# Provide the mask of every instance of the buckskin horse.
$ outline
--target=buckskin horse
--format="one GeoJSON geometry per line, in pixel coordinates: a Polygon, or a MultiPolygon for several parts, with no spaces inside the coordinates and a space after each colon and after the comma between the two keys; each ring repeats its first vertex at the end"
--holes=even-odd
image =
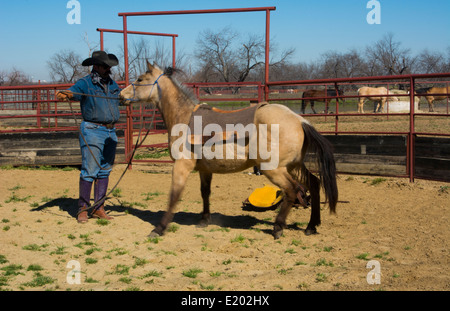
{"type": "Polygon", "coordinates": [[[362,87],[357,90],[358,95],[360,96],[358,104],[358,113],[364,113],[364,109],[363,108],[365,100],[369,99],[370,100],[377,102],[377,106],[375,107],[374,112],[383,112],[386,101],[389,101],[388,97],[381,95],[388,95],[388,91],[387,88],[383,87],[362,87]]]}
{"type": "Polygon", "coordinates": [[[321,102],[325,102],[325,113],[328,113],[328,103],[332,100],[324,97],[334,97],[339,95],[343,95],[343,91],[341,89],[337,88],[337,92],[336,89],[324,90],[318,90],[314,89],[303,92],[302,97],[302,114],[305,114],[305,109],[309,103],[312,110],[315,115],[317,113],[314,108],[314,102],[317,101],[321,102]]]}
{"type": "Polygon", "coordinates": [[[416,95],[425,97],[428,103],[429,107],[429,112],[434,112],[434,101],[437,100],[442,100],[448,98],[450,94],[449,91],[449,87],[430,87],[426,88],[421,88],[416,90],[416,95]],[[434,94],[448,94],[446,95],[432,95],[434,94]]]}
{"type": "MultiPolygon", "coordinates": [[[[172,180],[168,208],[158,224],[148,236],[161,236],[173,218],[175,208],[191,171],[195,170],[199,171],[201,183],[200,188],[203,201],[203,209],[199,225],[207,226],[211,220],[209,199],[211,191],[211,182],[213,173],[225,174],[237,172],[259,165],[263,174],[284,192],[284,197],[275,220],[272,233],[275,239],[279,238],[286,227],[286,219],[299,191],[309,191],[311,198],[311,212],[309,224],[305,230],[306,235],[314,234],[320,222],[320,189],[322,185],[331,213],[335,212],[338,196],[335,162],[331,144],[306,120],[283,105],[263,103],[257,105],[251,119],[257,134],[245,139],[245,152],[239,156],[236,151],[240,146],[234,145],[235,136],[231,141],[219,139],[213,143],[215,151],[232,147],[233,157],[221,158],[198,154],[198,145],[189,143],[184,144],[183,156],[179,155],[180,142],[186,142],[186,134],[179,129],[186,129],[199,105],[190,92],[181,87],[172,76],[175,69],[166,68],[164,72],[158,67],[147,62],[148,70],[133,83],[120,92],[121,100],[155,104],[162,116],[168,129],[168,141],[170,156],[175,160],[172,170],[172,180]],[[251,156],[251,145],[258,136],[258,150],[263,143],[271,146],[271,151],[277,151],[278,159],[273,167],[263,169],[264,164],[273,163],[271,158],[267,158],[256,152],[257,156],[251,156]],[[307,152],[314,155],[318,173],[318,178],[308,170],[303,162],[307,152]],[[278,137],[272,134],[278,131],[278,137]]],[[[216,118],[235,115],[238,119],[241,112],[222,113],[213,111],[216,118]]],[[[209,140],[202,146],[206,150],[209,140]]]]}

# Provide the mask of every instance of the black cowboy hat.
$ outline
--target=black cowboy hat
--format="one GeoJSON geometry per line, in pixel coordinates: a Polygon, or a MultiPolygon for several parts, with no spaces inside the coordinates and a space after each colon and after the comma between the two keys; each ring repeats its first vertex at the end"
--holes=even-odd
{"type": "Polygon", "coordinates": [[[111,67],[118,65],[119,62],[117,57],[113,54],[107,54],[106,52],[102,51],[95,51],[92,53],[92,57],[86,59],[82,62],[82,66],[103,65],[105,65],[111,67]]]}

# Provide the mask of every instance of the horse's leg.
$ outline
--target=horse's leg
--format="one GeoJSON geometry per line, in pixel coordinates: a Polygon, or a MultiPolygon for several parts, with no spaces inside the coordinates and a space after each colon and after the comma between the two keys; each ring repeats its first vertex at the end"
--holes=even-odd
{"type": "Polygon", "coordinates": [[[386,102],[386,98],[382,98],[381,101],[381,107],[380,107],[378,112],[383,113],[384,111],[384,107],[386,102]]]}
{"type": "Polygon", "coordinates": [[[211,218],[210,213],[210,202],[209,200],[211,191],[211,187],[212,173],[208,172],[200,172],[201,188],[201,194],[203,201],[203,210],[201,219],[198,225],[198,226],[202,227],[206,227],[210,222],[211,218]]]}
{"type": "Polygon", "coordinates": [[[283,229],[287,227],[286,223],[286,219],[293,204],[295,200],[296,196],[296,192],[295,183],[290,181],[292,178],[287,171],[286,168],[276,168],[278,169],[267,171],[269,170],[262,170],[263,174],[273,183],[284,191],[285,197],[281,203],[280,210],[275,220],[273,231],[272,233],[275,239],[280,238],[283,232],[283,229]]]}
{"type": "Polygon", "coordinates": [[[364,113],[363,107],[364,103],[364,99],[362,98],[360,98],[358,104],[358,113],[364,113]]]}
{"type": "Polygon", "coordinates": [[[301,108],[302,114],[305,114],[305,109],[307,105],[307,102],[304,100],[302,100],[302,107],[301,108]]]}
{"type": "Polygon", "coordinates": [[[320,216],[320,182],[318,178],[308,171],[309,176],[308,177],[309,185],[309,189],[311,197],[311,213],[310,220],[306,229],[305,232],[306,235],[309,235],[317,233],[316,226],[320,225],[321,221],[320,216]]]}
{"type": "Polygon", "coordinates": [[[313,99],[310,103],[311,108],[314,114],[316,114],[316,112],[314,108],[314,103],[313,99]]]}
{"type": "Polygon", "coordinates": [[[185,186],[186,181],[190,173],[195,167],[195,162],[190,160],[183,160],[176,160],[173,167],[172,174],[172,182],[170,195],[169,200],[169,205],[168,209],[162,218],[158,226],[156,226],[150,234],[149,237],[161,236],[164,232],[168,225],[172,220],[175,207],[178,201],[185,186]]]}
{"type": "Polygon", "coordinates": [[[434,107],[433,103],[434,101],[434,97],[432,96],[427,96],[426,98],[428,102],[429,108],[429,112],[434,112],[434,107]]]}

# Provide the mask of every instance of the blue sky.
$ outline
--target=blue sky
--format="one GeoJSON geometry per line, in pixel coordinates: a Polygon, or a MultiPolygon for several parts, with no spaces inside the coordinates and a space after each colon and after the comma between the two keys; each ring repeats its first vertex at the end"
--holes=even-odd
{"type": "MultiPolygon", "coordinates": [[[[408,48],[415,54],[425,49],[446,53],[450,45],[450,0],[379,0],[381,7],[381,24],[368,25],[366,17],[370,10],[366,8],[368,0],[239,0],[169,0],[161,1],[139,0],[128,1],[118,0],[78,0],[81,5],[81,24],[67,24],[66,17],[70,10],[66,7],[68,0],[0,0],[0,70],[9,70],[14,67],[32,76],[34,80],[49,80],[47,62],[51,56],[62,50],[74,50],[83,57],[88,57],[88,48],[83,39],[85,33],[93,44],[99,44],[98,28],[122,29],[122,18],[117,15],[121,12],[158,11],[204,9],[239,8],[275,6],[276,10],[271,12],[271,37],[279,50],[292,47],[297,49],[292,62],[308,62],[316,60],[324,53],[331,50],[343,52],[353,49],[362,49],[380,39],[389,32],[393,33],[396,40],[401,42],[403,47],[408,48]]],[[[230,26],[241,34],[264,34],[265,20],[265,12],[226,14],[128,17],[128,30],[178,34],[177,49],[191,55],[195,47],[195,42],[200,32],[207,29],[215,31],[230,26]]],[[[116,53],[123,42],[121,34],[105,34],[105,49],[116,53]]],[[[171,47],[171,39],[159,39],[167,47],[171,47]]]]}

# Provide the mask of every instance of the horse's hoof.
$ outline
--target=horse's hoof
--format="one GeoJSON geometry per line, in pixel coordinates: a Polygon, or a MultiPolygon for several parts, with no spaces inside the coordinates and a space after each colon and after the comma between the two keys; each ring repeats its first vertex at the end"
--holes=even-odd
{"type": "Polygon", "coordinates": [[[279,239],[282,235],[283,234],[283,230],[275,231],[275,229],[272,233],[273,236],[275,240],[279,239]]]}
{"type": "Polygon", "coordinates": [[[153,238],[162,236],[162,233],[159,232],[159,230],[155,229],[153,230],[152,230],[150,234],[148,236],[149,238],[153,238]]]}
{"type": "Polygon", "coordinates": [[[317,234],[317,232],[316,228],[307,228],[305,231],[305,235],[310,236],[308,235],[317,234]]]}
{"type": "Polygon", "coordinates": [[[272,234],[274,238],[274,239],[278,239],[282,236],[283,232],[283,230],[282,226],[278,225],[274,225],[274,230],[273,228],[272,234]]]}
{"type": "Polygon", "coordinates": [[[204,228],[211,224],[211,217],[210,213],[204,213],[206,214],[202,214],[202,216],[200,220],[196,226],[196,227],[200,228],[204,228]]]}
{"type": "Polygon", "coordinates": [[[204,228],[208,226],[210,224],[210,220],[205,219],[201,219],[196,226],[196,227],[200,228],[204,228]]]}

